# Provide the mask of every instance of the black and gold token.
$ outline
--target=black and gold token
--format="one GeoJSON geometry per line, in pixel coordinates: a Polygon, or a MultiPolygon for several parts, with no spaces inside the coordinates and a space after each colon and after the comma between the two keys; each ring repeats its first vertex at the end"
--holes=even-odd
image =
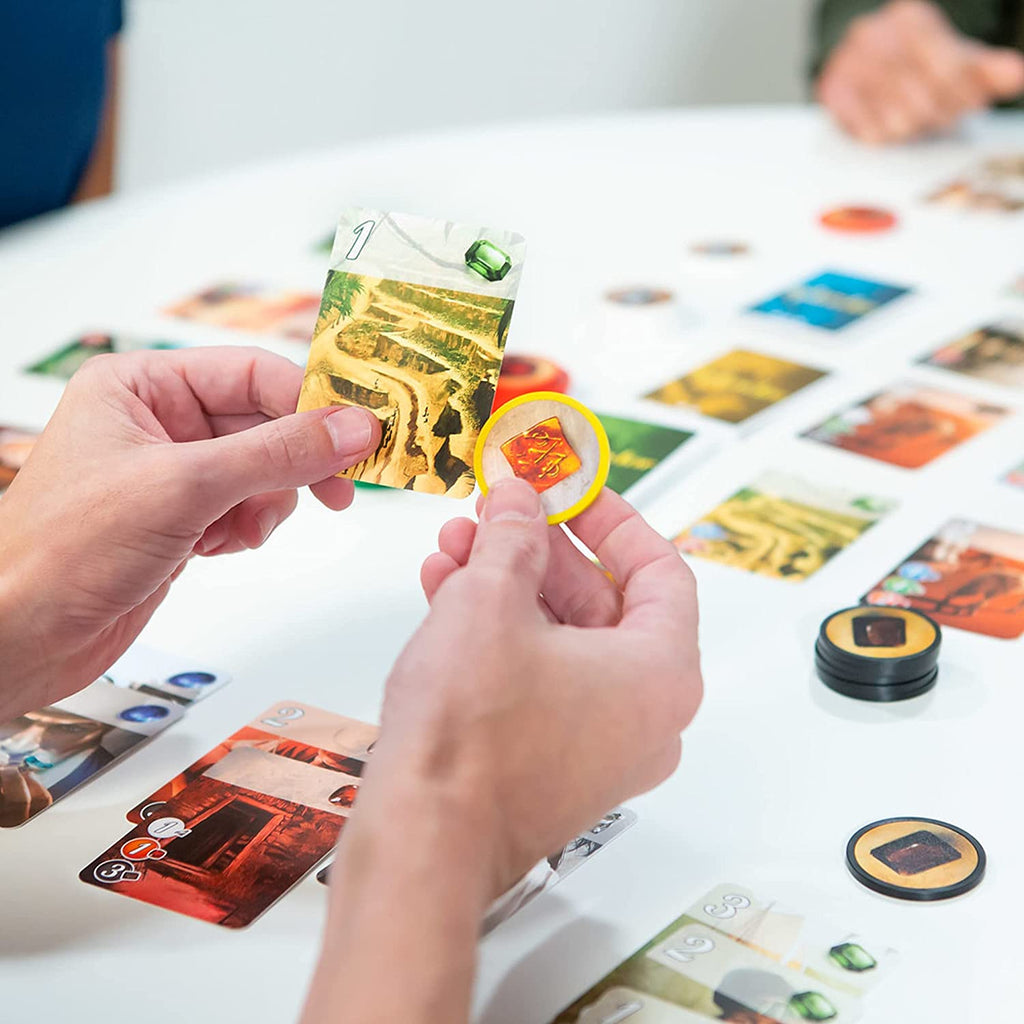
{"type": "Polygon", "coordinates": [[[980,843],[966,831],[944,822],[927,818],[897,817],[877,821],[858,830],[849,840],[846,851],[846,865],[859,883],[883,895],[914,901],[931,901],[952,898],[968,892],[981,882],[986,868],[986,854],[980,843]]]}
{"type": "Polygon", "coordinates": [[[815,664],[818,676],[830,688],[847,696],[865,700],[890,702],[917,696],[930,690],[937,680],[941,633],[938,625],[927,616],[914,610],[891,607],[858,606],[834,612],[822,622],[815,648],[815,664]]]}

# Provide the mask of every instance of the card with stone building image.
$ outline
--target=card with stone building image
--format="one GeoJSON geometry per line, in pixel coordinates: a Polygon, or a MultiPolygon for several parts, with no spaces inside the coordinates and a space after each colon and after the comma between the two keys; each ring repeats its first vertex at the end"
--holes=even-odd
{"type": "Polygon", "coordinates": [[[341,475],[373,484],[462,498],[474,491],[473,454],[479,431],[490,414],[525,253],[525,239],[511,231],[358,207],[344,212],[339,223],[298,408],[304,410],[351,403],[370,409],[382,422],[382,442],[372,457],[341,475]]]}

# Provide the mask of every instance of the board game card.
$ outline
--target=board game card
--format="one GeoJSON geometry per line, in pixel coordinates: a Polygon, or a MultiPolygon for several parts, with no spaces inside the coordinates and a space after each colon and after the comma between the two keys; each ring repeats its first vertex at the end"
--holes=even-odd
{"type": "Polygon", "coordinates": [[[807,578],[860,536],[895,505],[886,499],[819,486],[785,474],[769,471],[739,491],[676,537],[674,542],[682,552],[774,578],[799,581],[807,578]]]}
{"type": "Polygon", "coordinates": [[[928,203],[966,210],[1005,213],[1013,213],[1024,209],[1024,155],[992,157],[925,196],[928,203]]]}
{"type": "Polygon", "coordinates": [[[601,413],[596,413],[608,437],[611,454],[609,474],[606,483],[607,487],[619,494],[623,494],[645,477],[667,458],[678,450],[696,435],[693,431],[601,413]]]}
{"type": "Polygon", "coordinates": [[[361,777],[365,761],[379,733],[378,727],[295,701],[282,701],[274,704],[201,757],[128,812],[126,818],[138,824],[160,815],[165,804],[235,749],[250,748],[356,777],[361,777]]]}
{"type": "Polygon", "coordinates": [[[461,498],[474,491],[473,454],[479,432],[490,415],[525,252],[523,237],[497,228],[466,225],[373,209],[350,209],[340,219],[298,407],[300,411],[332,405],[356,404],[372,410],[382,422],[382,442],[376,454],[341,475],[369,483],[461,498]]]}
{"type": "Polygon", "coordinates": [[[1006,483],[1019,488],[1024,489],[1024,461],[1022,461],[1015,467],[1006,473],[1003,479],[1006,483]]]}
{"type": "Polygon", "coordinates": [[[187,707],[205,699],[225,686],[231,680],[228,674],[197,663],[190,659],[160,651],[135,643],[125,653],[102,677],[116,686],[159,697],[187,707]]]}
{"type": "Polygon", "coordinates": [[[180,344],[166,340],[141,338],[127,335],[96,332],[80,336],[26,368],[26,372],[52,376],[67,380],[89,359],[96,355],[147,350],[168,350],[180,348],[180,344]]]}
{"type": "Polygon", "coordinates": [[[911,608],[923,612],[941,624],[1005,639],[1014,639],[1024,634],[1024,534],[986,526],[967,519],[952,519],[861,599],[866,604],[911,608]]]}
{"type": "Polygon", "coordinates": [[[553,1024],[602,1024],[610,1018],[598,1015],[598,1007],[610,1009],[614,1021],[648,1020],[653,1022],[672,1021],[677,1018],[655,1014],[662,1003],[690,1011],[702,1019],[771,1022],[778,1024],[800,1021],[831,1021],[837,1024],[858,1020],[861,1009],[859,998],[771,960],[683,914],[558,1015],[553,1024]],[[623,992],[640,994],[639,1006],[622,1005],[623,992]],[[652,997],[656,1001],[649,1005],[645,997],[652,997]]]}
{"type": "Polygon", "coordinates": [[[28,457],[38,438],[38,434],[7,426],[0,426],[0,493],[8,487],[28,457]]]}
{"type": "Polygon", "coordinates": [[[909,288],[869,280],[827,270],[776,296],[750,307],[750,311],[801,321],[813,327],[834,331],[846,327],[886,304],[910,293],[909,288]]]}
{"type": "Polygon", "coordinates": [[[923,357],[919,362],[1009,387],[1024,388],[1024,320],[1004,319],[978,328],[923,357]]]}
{"type": "Polygon", "coordinates": [[[226,927],[239,928],[250,923],[290,889],[334,847],[348,811],[358,778],[249,747],[237,747],[164,804],[160,816],[138,825],[83,869],[79,876],[83,882],[226,927]]]}
{"type": "Polygon", "coordinates": [[[838,411],[822,423],[806,432],[802,436],[858,454],[905,468],[919,468],[1001,421],[1012,412],[1008,409],[953,392],[907,383],[899,384],[838,411]]]}
{"type": "Polygon", "coordinates": [[[308,341],[312,334],[320,301],[316,293],[279,289],[256,284],[222,283],[167,307],[163,312],[167,315],[219,327],[276,335],[294,340],[308,341]]]}
{"type": "Polygon", "coordinates": [[[84,783],[183,716],[183,709],[172,702],[114,686],[102,678],[74,695],[37,711],[29,712],[0,725],[0,827],[13,827],[24,823],[84,783]]]}
{"type": "Polygon", "coordinates": [[[733,350],[652,391],[643,397],[669,405],[693,408],[703,415],[731,423],[739,423],[779,402],[826,375],[824,371],[761,353],[744,350],[733,350]]]}
{"type": "Polygon", "coordinates": [[[690,917],[771,959],[856,996],[863,995],[891,970],[897,959],[897,953],[886,944],[864,938],[846,929],[810,920],[801,913],[789,910],[775,900],[760,898],[750,889],[729,882],[717,886],[692,905],[687,912],[690,917]]]}

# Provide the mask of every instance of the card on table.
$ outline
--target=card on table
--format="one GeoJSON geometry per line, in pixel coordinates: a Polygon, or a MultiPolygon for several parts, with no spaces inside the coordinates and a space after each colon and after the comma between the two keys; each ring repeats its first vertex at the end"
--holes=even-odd
{"type": "Polygon", "coordinates": [[[1024,534],[986,526],[968,519],[952,519],[863,597],[862,603],[910,608],[923,612],[941,624],[1005,639],[1014,639],[1024,634],[1024,534]]]}
{"type": "Polygon", "coordinates": [[[894,967],[898,954],[891,947],[874,939],[867,939],[844,928],[808,919],[800,912],[787,908],[774,899],[761,898],[750,889],[729,882],[714,887],[686,911],[688,916],[769,958],[855,996],[862,996],[894,967]]]}
{"type": "Polygon", "coordinates": [[[156,650],[136,643],[101,677],[116,686],[155,696],[186,707],[205,699],[225,686],[231,680],[228,674],[183,657],[156,650]]]}
{"type": "Polygon", "coordinates": [[[622,494],[636,484],[668,457],[678,450],[695,436],[693,431],[600,413],[598,417],[607,434],[611,453],[609,474],[605,485],[617,493],[622,494]]]}
{"type": "Polygon", "coordinates": [[[58,377],[67,381],[89,359],[95,355],[147,350],[168,350],[180,348],[180,344],[165,340],[141,338],[127,335],[96,332],[80,336],[54,352],[26,368],[27,372],[58,377]]]}
{"type": "Polygon", "coordinates": [[[27,459],[38,438],[39,434],[7,426],[0,426],[0,493],[7,488],[27,459]]]}
{"type": "Polygon", "coordinates": [[[993,157],[949,182],[944,184],[926,196],[926,202],[938,205],[970,210],[1003,213],[1013,213],[1024,209],[1024,155],[1013,155],[1002,157],[993,157]]]}
{"type": "Polygon", "coordinates": [[[240,928],[255,920],[331,851],[337,840],[359,780],[355,777],[250,747],[236,747],[163,805],[160,815],[136,826],[83,869],[79,876],[83,882],[225,927],[240,928]]]}
{"type": "Polygon", "coordinates": [[[139,744],[179,719],[185,711],[174,702],[113,685],[102,678],[73,696],[37,711],[29,712],[0,725],[0,827],[13,827],[24,823],[136,748],[139,744]]]}
{"type": "Polygon", "coordinates": [[[832,271],[826,271],[811,278],[797,286],[751,307],[751,311],[801,321],[813,327],[834,331],[845,327],[894,300],[910,293],[910,288],[855,277],[832,271]]]}
{"type": "Polygon", "coordinates": [[[623,1021],[662,1024],[694,1020],[754,1021],[770,1024],[810,1021],[852,1022],[860,1017],[861,1001],[852,993],[831,986],[825,981],[778,963],[685,914],[673,922],[558,1015],[554,1024],[618,1024],[623,1021]]]}
{"type": "Polygon", "coordinates": [[[1024,320],[1007,319],[979,327],[964,336],[941,347],[921,359],[921,363],[934,366],[1009,387],[1024,388],[1024,320]]]}
{"type": "Polygon", "coordinates": [[[479,432],[491,411],[525,252],[525,240],[514,232],[371,209],[351,209],[341,215],[298,407],[300,411],[332,405],[356,404],[369,409],[382,421],[382,442],[375,455],[342,474],[362,482],[462,498],[474,491],[473,454],[479,432]]]}
{"type": "Polygon", "coordinates": [[[675,538],[674,542],[682,552],[770,577],[798,581],[806,579],[878,521],[894,504],[886,499],[820,486],[783,473],[767,472],[737,492],[675,538]]]}
{"type": "Polygon", "coordinates": [[[275,288],[256,284],[223,283],[204,290],[164,309],[165,314],[218,327],[278,335],[285,338],[308,341],[312,335],[320,302],[319,296],[313,293],[275,288]]]}
{"type": "MultiPolygon", "coordinates": [[[[197,760],[128,812],[126,816],[129,821],[140,823],[162,814],[164,805],[237,748],[249,748],[360,778],[365,761],[379,734],[379,727],[295,701],[282,701],[273,705],[197,760]]],[[[354,800],[355,788],[349,793],[354,800]]]]}
{"type": "Polygon", "coordinates": [[[733,350],[650,392],[645,398],[666,404],[692,408],[706,416],[732,423],[739,423],[781,401],[824,376],[824,371],[761,353],[744,350],[733,350]]]}
{"type": "Polygon", "coordinates": [[[904,468],[919,468],[1001,421],[1012,412],[1008,409],[949,391],[907,383],[901,383],[840,410],[801,436],[904,468]]]}

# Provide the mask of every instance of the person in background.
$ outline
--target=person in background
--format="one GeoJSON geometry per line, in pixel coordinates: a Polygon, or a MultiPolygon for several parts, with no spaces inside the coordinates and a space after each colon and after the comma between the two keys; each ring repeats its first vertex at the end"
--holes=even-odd
{"type": "Polygon", "coordinates": [[[107,194],[111,190],[114,164],[117,38],[122,26],[122,0],[3,0],[0,11],[0,228],[59,208],[73,202],[107,194]]]}
{"type": "Polygon", "coordinates": [[[898,143],[953,127],[963,115],[998,104],[1022,105],[1024,94],[1024,0],[821,0],[816,17],[813,68],[816,96],[850,135],[870,144],[898,143]]]}

